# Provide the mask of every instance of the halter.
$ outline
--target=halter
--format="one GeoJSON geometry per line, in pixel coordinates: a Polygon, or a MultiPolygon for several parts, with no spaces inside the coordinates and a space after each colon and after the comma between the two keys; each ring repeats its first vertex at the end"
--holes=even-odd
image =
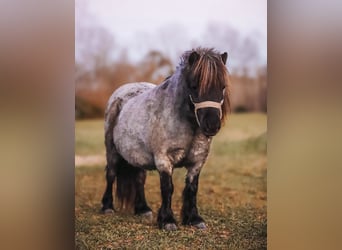
{"type": "MultiPolygon", "coordinates": [[[[194,102],[191,95],[189,95],[189,97],[191,101],[195,107],[194,113],[195,111],[196,120],[199,126],[200,126],[200,124],[197,113],[197,110],[203,108],[207,108],[212,107],[210,108],[215,108],[219,109],[220,117],[221,120],[222,118],[222,104],[224,103],[224,99],[223,99],[219,102],[209,101],[197,102],[199,103],[194,102]]],[[[224,90],[223,88],[223,96],[224,94],[225,88],[224,90]]]]}

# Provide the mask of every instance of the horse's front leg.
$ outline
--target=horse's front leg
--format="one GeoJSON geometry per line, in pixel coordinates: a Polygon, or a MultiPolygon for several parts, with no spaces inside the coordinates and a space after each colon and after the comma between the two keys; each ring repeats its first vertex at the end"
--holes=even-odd
{"type": "Polygon", "coordinates": [[[173,213],[171,206],[172,196],[174,188],[173,189],[172,176],[172,164],[167,161],[158,160],[156,165],[160,175],[160,184],[162,200],[162,203],[158,213],[158,220],[157,218],[158,224],[160,229],[172,230],[176,230],[177,228],[173,213]]]}
{"type": "Polygon", "coordinates": [[[190,167],[192,168],[188,168],[188,172],[186,178],[185,187],[183,191],[183,196],[182,219],[182,224],[185,225],[191,225],[196,227],[200,229],[205,229],[206,227],[205,223],[201,216],[199,216],[197,206],[197,199],[198,183],[200,172],[200,168],[198,167],[190,167]]]}

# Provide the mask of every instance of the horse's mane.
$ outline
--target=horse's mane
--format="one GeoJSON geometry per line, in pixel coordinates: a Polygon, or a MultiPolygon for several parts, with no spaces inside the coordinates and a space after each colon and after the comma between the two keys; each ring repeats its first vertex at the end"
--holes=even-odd
{"type": "Polygon", "coordinates": [[[190,55],[194,50],[198,53],[200,57],[194,64],[190,66],[190,70],[199,81],[199,95],[202,96],[207,91],[212,88],[219,89],[225,87],[224,98],[224,102],[222,106],[222,121],[224,121],[228,112],[230,111],[230,101],[229,97],[230,93],[229,84],[229,74],[227,68],[223,62],[220,53],[212,48],[198,48],[191,50],[184,53],[181,58],[181,66],[188,66],[188,60],[190,55]],[[226,86],[221,86],[223,82],[226,86]]]}

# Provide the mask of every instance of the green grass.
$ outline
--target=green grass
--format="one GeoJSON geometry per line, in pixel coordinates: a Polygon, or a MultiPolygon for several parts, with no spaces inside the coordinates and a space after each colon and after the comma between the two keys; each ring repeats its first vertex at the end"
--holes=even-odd
{"type": "Polygon", "coordinates": [[[78,155],[103,154],[104,154],[105,150],[104,143],[104,120],[81,120],[76,122],[75,127],[75,153],[78,155]]]}
{"type": "MultiPolygon", "coordinates": [[[[81,166],[76,168],[75,197],[76,233],[75,231],[76,249],[116,249],[120,248],[129,249],[266,249],[267,235],[267,188],[266,184],[267,170],[266,144],[267,117],[263,114],[234,114],[229,117],[226,125],[214,139],[211,152],[207,162],[201,173],[198,195],[198,206],[200,214],[206,221],[208,228],[202,231],[179,225],[179,230],[172,232],[158,230],[155,217],[161,202],[158,172],[148,172],[146,184],[146,198],[155,215],[152,223],[147,223],[140,218],[124,211],[117,212],[113,215],[103,215],[99,214],[101,198],[105,187],[104,166],[81,166]]],[[[76,121],[76,154],[84,155],[91,154],[104,154],[103,137],[103,121],[76,121]]],[[[172,207],[177,221],[180,222],[181,197],[186,171],[182,169],[175,169],[173,179],[175,189],[172,202],[172,207]]]]}

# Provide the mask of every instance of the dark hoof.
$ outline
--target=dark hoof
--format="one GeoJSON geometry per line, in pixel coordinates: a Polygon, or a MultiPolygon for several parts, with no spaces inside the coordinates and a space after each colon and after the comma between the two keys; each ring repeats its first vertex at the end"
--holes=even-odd
{"type": "Polygon", "coordinates": [[[173,231],[177,230],[177,226],[173,223],[167,223],[169,224],[165,224],[163,228],[164,229],[167,231],[173,231]]]}
{"type": "Polygon", "coordinates": [[[198,229],[206,229],[207,228],[205,223],[203,222],[201,222],[192,226],[196,227],[198,229]]]}
{"type": "Polygon", "coordinates": [[[106,208],[108,209],[102,210],[103,215],[104,214],[109,214],[107,215],[114,214],[114,210],[110,208],[106,208]]]}

